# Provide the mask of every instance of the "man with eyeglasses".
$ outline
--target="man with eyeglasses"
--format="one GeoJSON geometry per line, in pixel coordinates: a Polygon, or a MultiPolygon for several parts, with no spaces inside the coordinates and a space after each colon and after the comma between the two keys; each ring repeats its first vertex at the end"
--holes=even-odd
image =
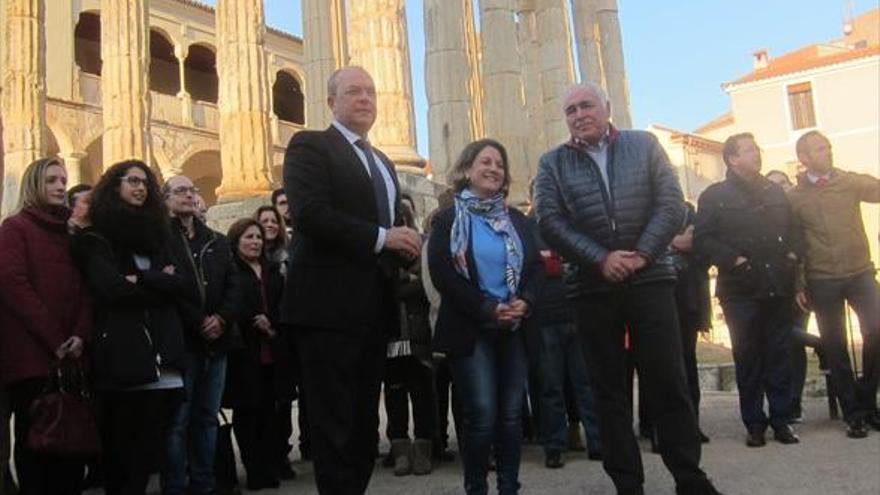
{"type": "Polygon", "coordinates": [[[214,463],[217,433],[217,417],[225,384],[227,352],[236,344],[231,325],[236,320],[241,304],[241,296],[236,267],[227,238],[206,226],[196,215],[198,190],[188,177],[176,176],[167,180],[162,189],[163,196],[172,218],[172,247],[180,262],[176,264],[181,275],[197,287],[202,300],[199,307],[183,304],[181,311],[186,330],[187,353],[183,378],[186,396],[174,417],[167,444],[166,461],[162,471],[162,490],[165,495],[187,494],[198,495],[215,493],[214,463]]]}

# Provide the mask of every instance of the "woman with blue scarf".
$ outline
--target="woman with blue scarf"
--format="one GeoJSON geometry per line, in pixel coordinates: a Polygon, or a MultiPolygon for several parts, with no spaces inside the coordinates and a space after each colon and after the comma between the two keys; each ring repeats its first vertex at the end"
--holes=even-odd
{"type": "Polygon", "coordinates": [[[488,493],[487,475],[490,450],[496,454],[498,492],[503,495],[517,494],[522,434],[522,404],[527,377],[527,365],[524,342],[525,327],[530,324],[531,307],[540,285],[542,274],[540,259],[531,225],[522,213],[506,205],[510,176],[506,151],[500,143],[487,138],[467,145],[450,173],[450,181],[456,194],[454,206],[438,212],[433,223],[428,258],[431,277],[442,298],[439,311],[434,342],[435,350],[449,357],[456,393],[462,404],[461,444],[466,494],[479,495],[488,493]]]}

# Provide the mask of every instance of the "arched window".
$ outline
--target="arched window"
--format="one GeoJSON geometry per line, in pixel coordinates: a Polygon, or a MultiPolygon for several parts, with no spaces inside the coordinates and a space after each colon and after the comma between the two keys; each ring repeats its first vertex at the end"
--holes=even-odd
{"type": "Polygon", "coordinates": [[[216,103],[218,99],[218,79],[216,67],[216,57],[214,51],[206,46],[197,44],[190,46],[185,62],[185,86],[192,99],[207,102],[216,103]]]}
{"type": "Polygon", "coordinates": [[[273,110],[276,116],[281,120],[302,125],[304,124],[304,96],[299,82],[296,78],[285,71],[280,71],[276,74],[276,78],[273,88],[273,110]]]}
{"type": "Polygon", "coordinates": [[[75,62],[82,72],[100,76],[102,64],[101,53],[101,30],[100,15],[95,12],[82,12],[79,17],[74,33],[75,51],[75,62]]]}
{"type": "Polygon", "coordinates": [[[156,30],[150,30],[150,78],[149,83],[150,89],[159,93],[170,95],[176,95],[180,90],[180,82],[178,61],[174,53],[174,46],[162,33],[156,30]]]}

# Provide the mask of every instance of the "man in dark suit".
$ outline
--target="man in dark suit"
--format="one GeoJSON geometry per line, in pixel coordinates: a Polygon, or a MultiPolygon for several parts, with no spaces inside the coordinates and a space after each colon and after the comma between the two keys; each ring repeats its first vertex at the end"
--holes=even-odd
{"type": "Polygon", "coordinates": [[[303,369],[305,392],[309,398],[308,419],[311,430],[317,487],[321,494],[364,494],[373,469],[378,439],[378,403],[387,334],[395,325],[391,278],[400,260],[413,259],[420,253],[420,237],[416,231],[402,226],[399,185],[391,160],[370,145],[367,135],[376,118],[376,90],[370,75],[360,67],[346,67],[335,72],[328,80],[328,103],[335,119],[325,131],[303,131],[292,137],[284,160],[284,184],[295,229],[282,320],[295,327],[303,369]]]}

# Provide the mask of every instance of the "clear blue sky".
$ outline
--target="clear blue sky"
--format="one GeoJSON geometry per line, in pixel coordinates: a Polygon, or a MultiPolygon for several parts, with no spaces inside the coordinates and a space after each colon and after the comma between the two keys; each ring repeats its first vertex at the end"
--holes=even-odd
{"type": "MultiPolygon", "coordinates": [[[[878,6],[875,0],[738,0],[684,0],[618,0],[634,123],[640,129],[654,122],[689,131],[730,109],[728,99],[720,85],[751,71],[751,53],[765,47],[772,57],[808,44],[840,37],[845,4],[852,2],[856,15],[878,6]]],[[[427,125],[427,106],[424,85],[424,49],[422,0],[406,0],[419,152],[425,157],[428,148],[427,125]]],[[[300,0],[265,0],[267,24],[301,36],[302,24],[300,0]]],[[[214,0],[202,0],[213,5],[214,0]]]]}

